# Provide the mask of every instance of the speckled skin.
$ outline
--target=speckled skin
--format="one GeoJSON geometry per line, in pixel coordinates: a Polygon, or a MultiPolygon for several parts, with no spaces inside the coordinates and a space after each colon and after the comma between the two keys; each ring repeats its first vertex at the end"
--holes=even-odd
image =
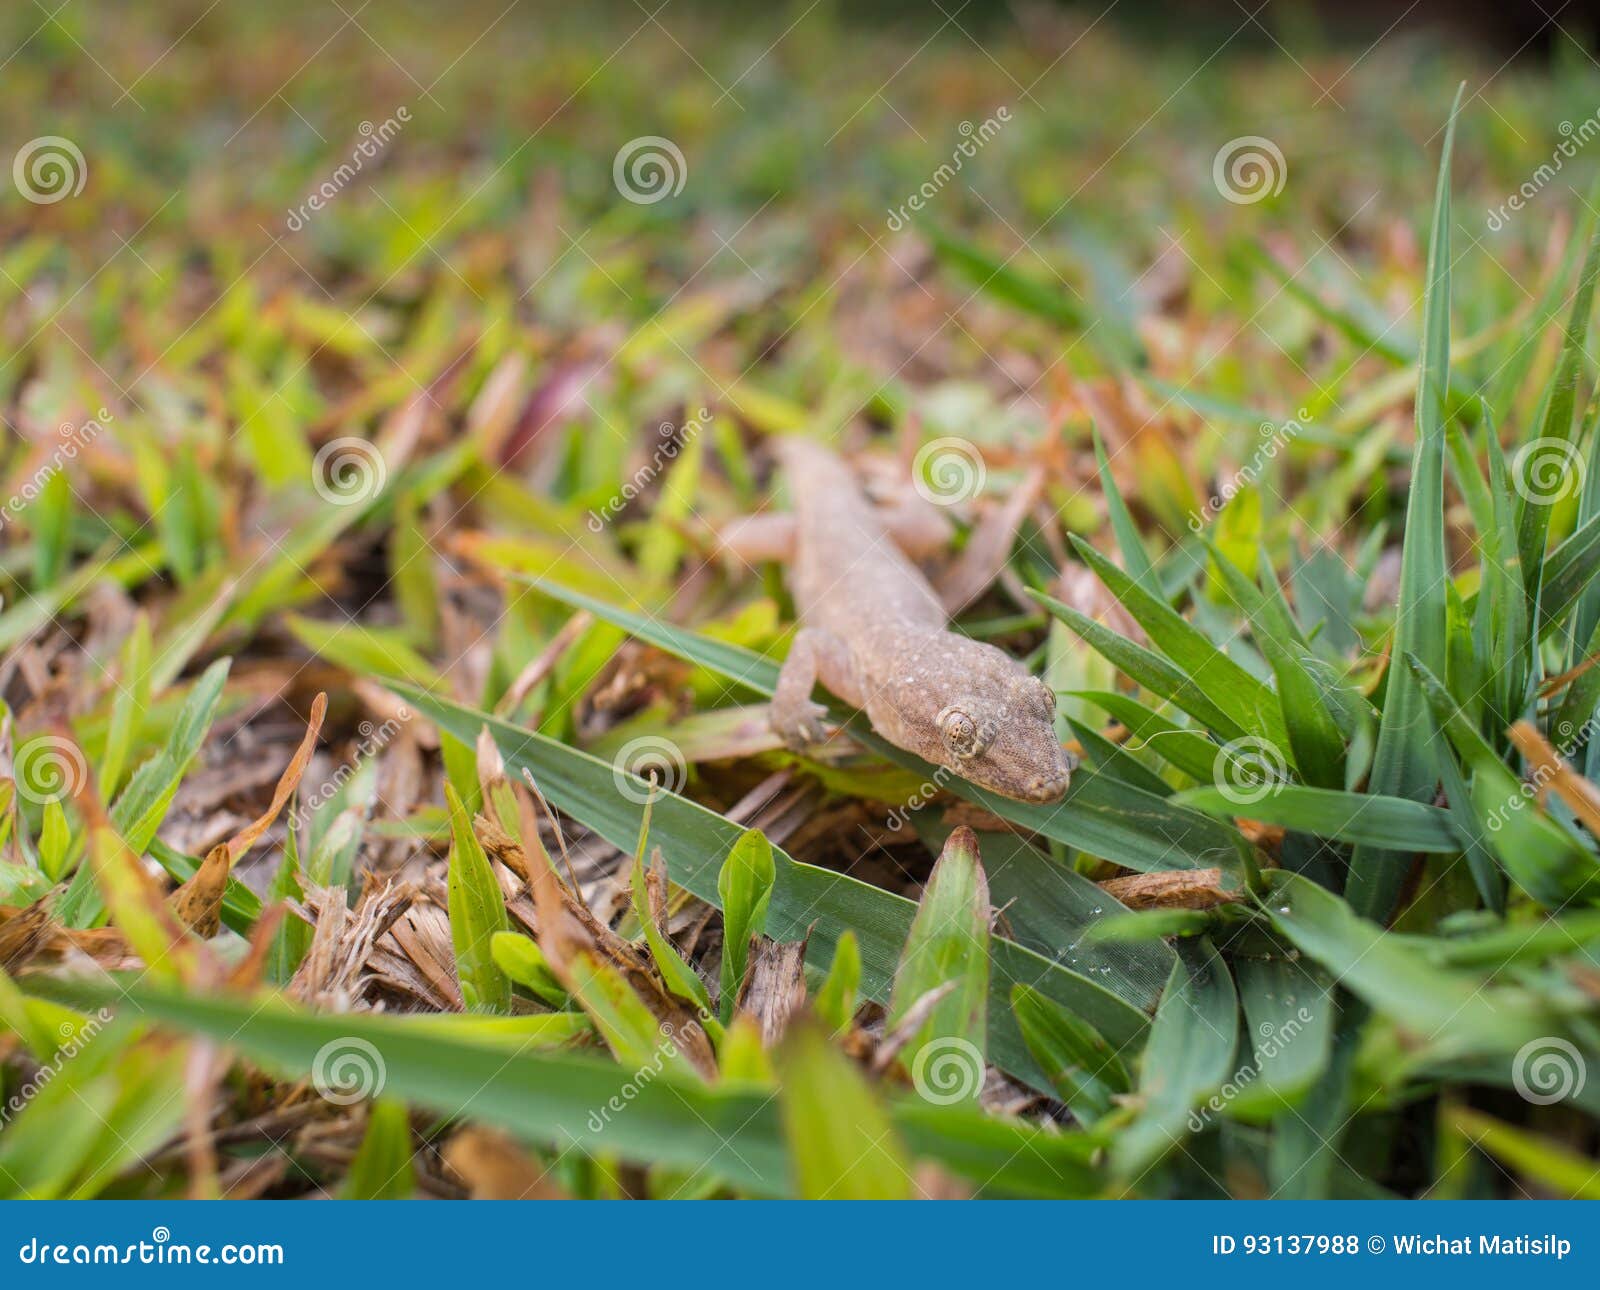
{"type": "Polygon", "coordinates": [[[1003,650],[950,632],[940,601],[920,571],[896,547],[844,464],[820,445],[792,438],[779,448],[796,511],[795,544],[789,578],[802,626],[782,671],[770,714],[774,729],[794,747],[821,740],[821,707],[809,699],[814,682],[867,712],[874,730],[888,740],[983,787],[1015,799],[1048,803],[1062,797],[1071,771],[1053,727],[1054,695],[1003,650]]]}

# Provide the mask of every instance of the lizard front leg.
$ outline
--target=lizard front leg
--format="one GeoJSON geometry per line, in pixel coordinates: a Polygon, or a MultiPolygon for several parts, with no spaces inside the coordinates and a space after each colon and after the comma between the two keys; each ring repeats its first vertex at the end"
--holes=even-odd
{"type": "Polygon", "coordinates": [[[797,634],[781,669],[769,710],[769,721],[774,731],[792,748],[798,751],[827,737],[821,721],[825,708],[811,699],[811,693],[819,678],[827,690],[849,703],[860,707],[864,697],[857,681],[849,648],[840,637],[822,629],[802,628],[797,634]]]}

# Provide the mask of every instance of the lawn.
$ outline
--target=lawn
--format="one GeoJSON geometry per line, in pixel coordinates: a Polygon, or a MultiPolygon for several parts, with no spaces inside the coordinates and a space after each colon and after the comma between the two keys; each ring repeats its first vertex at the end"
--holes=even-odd
{"type": "MultiPolygon", "coordinates": [[[[1179,25],[1091,9],[596,4],[68,3],[0,17],[0,502],[0,1197],[1600,1197],[1600,788],[1600,374],[1590,325],[1600,256],[1600,64],[1561,26],[1521,55],[1418,26],[1330,32],[1308,10],[1179,25]],[[840,499],[917,518],[916,562],[963,637],[1001,650],[1055,695],[1054,733],[1076,766],[1060,800],[1023,802],[982,787],[821,687],[828,738],[801,748],[775,733],[766,710],[799,627],[794,558],[729,541],[817,498],[792,484],[774,446],[795,435],[824,443],[855,475],[840,499]]],[[[891,597],[845,599],[846,636],[892,620],[891,597]]]]}

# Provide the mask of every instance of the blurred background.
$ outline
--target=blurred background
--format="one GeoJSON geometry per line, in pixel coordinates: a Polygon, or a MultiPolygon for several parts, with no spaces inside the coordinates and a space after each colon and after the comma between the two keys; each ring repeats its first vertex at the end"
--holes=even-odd
{"type": "MultiPolygon", "coordinates": [[[[756,375],[761,393],[844,421],[862,409],[889,423],[919,389],[930,425],[1042,428],[1070,381],[1135,368],[1162,405],[1242,427],[1329,403],[1353,361],[1331,351],[1306,295],[1373,323],[1391,356],[1414,348],[1423,226],[1448,104],[1464,83],[1456,165],[1457,327],[1470,335],[1529,305],[1600,161],[1600,82],[1587,6],[1394,4],[842,4],[804,0],[766,10],[653,0],[571,7],[499,0],[438,5],[325,0],[117,5],[8,6],[0,22],[0,103],[12,183],[0,187],[0,396],[19,441],[103,407],[124,417],[119,432],[91,450],[77,548],[148,532],[155,499],[192,486],[189,574],[238,541],[229,524],[278,529],[217,485],[272,503],[275,486],[306,477],[317,442],[373,420],[408,389],[470,400],[508,357],[528,366],[498,394],[514,410],[482,432],[487,457],[607,498],[637,424],[714,396],[753,404],[738,378],[756,375]],[[141,435],[147,464],[171,455],[201,463],[195,481],[136,475],[118,444],[141,435]],[[1276,264],[1294,287],[1264,291],[1276,264]],[[588,436],[574,449],[549,428],[588,436]]],[[[1191,484],[1214,465],[1223,437],[1144,462],[1144,499],[1169,534],[1183,535],[1191,484]]],[[[1133,439],[1150,415],[1100,407],[1107,433],[1133,439]]]]}

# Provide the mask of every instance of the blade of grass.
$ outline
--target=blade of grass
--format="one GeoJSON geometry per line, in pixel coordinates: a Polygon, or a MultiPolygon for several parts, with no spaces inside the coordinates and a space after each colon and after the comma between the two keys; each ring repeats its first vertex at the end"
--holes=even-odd
{"type": "MultiPolygon", "coordinates": [[[[1450,336],[1450,194],[1451,156],[1462,88],[1457,89],[1442,147],[1429,244],[1420,379],[1416,401],[1416,439],[1410,476],[1391,662],[1369,786],[1373,794],[1427,801],[1439,776],[1428,732],[1427,705],[1416,680],[1398,660],[1414,653],[1439,675],[1446,669],[1446,592],[1449,570],[1444,531],[1443,467],[1450,336]]],[[[1388,848],[1358,845],[1351,858],[1346,894],[1357,913],[1384,920],[1392,910],[1405,876],[1405,863],[1388,848]]]]}

